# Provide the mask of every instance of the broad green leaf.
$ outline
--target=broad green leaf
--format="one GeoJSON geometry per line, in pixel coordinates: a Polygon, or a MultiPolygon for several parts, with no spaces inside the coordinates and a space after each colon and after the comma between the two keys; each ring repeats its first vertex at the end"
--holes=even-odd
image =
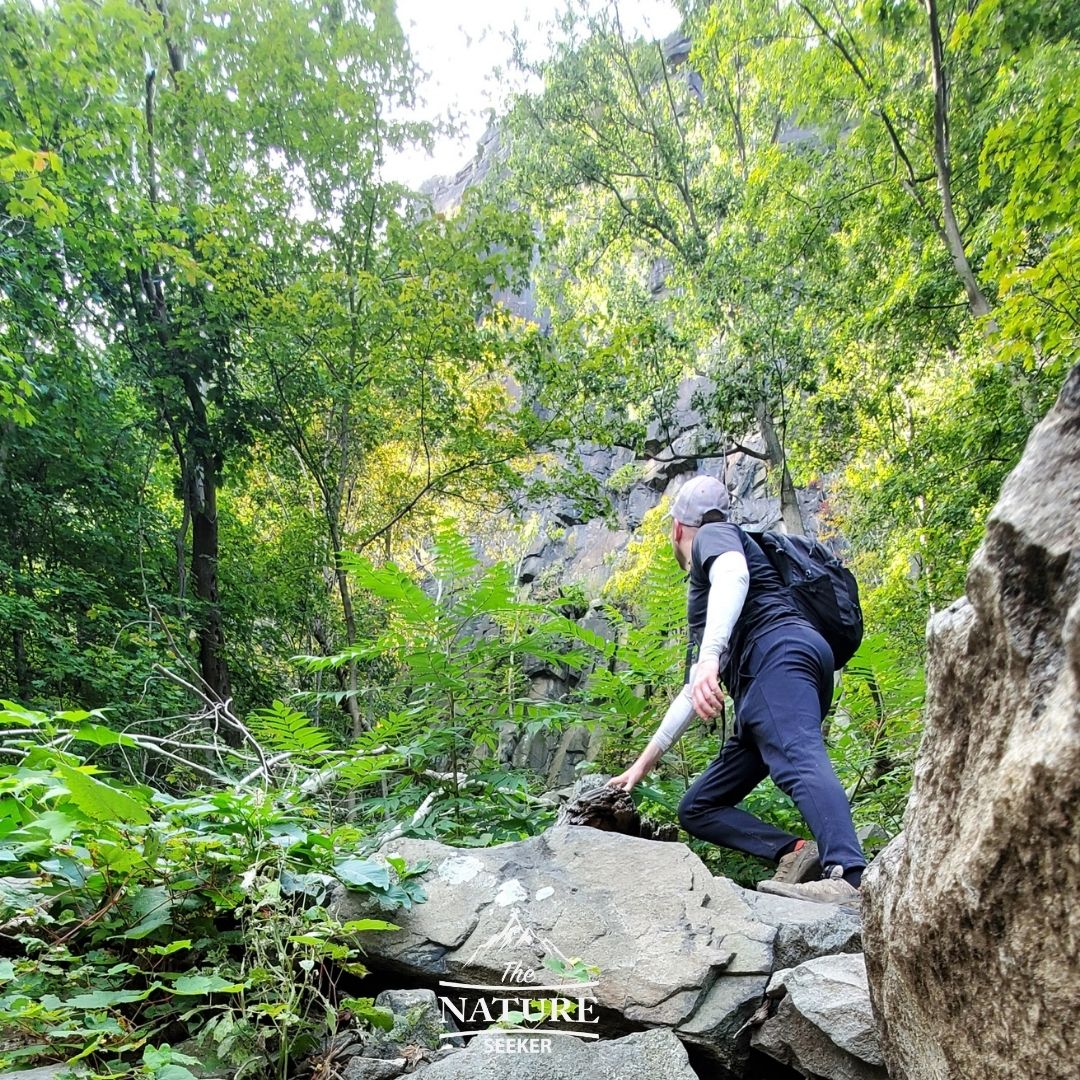
{"type": "Polygon", "coordinates": [[[348,921],[342,925],[342,932],[347,933],[356,933],[370,931],[390,931],[399,930],[400,926],[384,920],[368,918],[348,921]]]}
{"type": "Polygon", "coordinates": [[[29,842],[36,837],[46,836],[53,845],[64,843],[80,827],[80,822],[62,811],[52,810],[44,812],[7,836],[11,843],[29,842]]]}
{"type": "Polygon", "coordinates": [[[138,748],[138,743],[128,735],[116,732],[102,724],[84,723],[72,735],[73,740],[89,742],[101,746],[120,745],[132,748],[138,748]]]}
{"type": "Polygon", "coordinates": [[[172,900],[167,890],[162,886],[150,886],[141,888],[130,897],[128,902],[124,907],[137,921],[118,936],[131,940],[141,940],[171,921],[172,913],[172,900]]]}
{"type": "Polygon", "coordinates": [[[379,889],[386,889],[390,884],[389,868],[372,860],[363,860],[354,858],[343,860],[335,865],[334,872],[341,882],[347,886],[357,888],[369,886],[379,889]]]}
{"type": "Polygon", "coordinates": [[[244,989],[246,984],[242,982],[238,983],[230,981],[218,975],[185,975],[177,978],[172,988],[174,992],[179,995],[192,996],[213,993],[228,993],[237,992],[244,989]]]}
{"type": "Polygon", "coordinates": [[[170,955],[180,950],[190,949],[192,945],[191,939],[182,939],[170,943],[166,945],[154,945],[147,947],[147,952],[154,955],[165,956],[170,955]]]}
{"type": "Polygon", "coordinates": [[[344,998],[341,1003],[342,1007],[349,1009],[355,1016],[374,1027],[384,1031],[389,1031],[394,1027],[395,1018],[392,1011],[383,1007],[375,1006],[373,998],[344,998]]]}
{"type": "Polygon", "coordinates": [[[175,1063],[168,1063],[154,1070],[153,1075],[154,1080],[198,1080],[195,1074],[185,1067],[175,1063]]]}
{"type": "Polygon", "coordinates": [[[85,1009],[93,1009],[108,1008],[118,1004],[130,1003],[145,1000],[152,991],[152,987],[144,990],[117,990],[113,991],[99,990],[77,995],[62,1002],[63,1007],[85,1009]]]}
{"type": "Polygon", "coordinates": [[[127,794],[68,765],[58,763],[56,767],[57,775],[62,777],[73,802],[88,816],[100,821],[145,825],[150,823],[151,817],[145,807],[127,794]]]}

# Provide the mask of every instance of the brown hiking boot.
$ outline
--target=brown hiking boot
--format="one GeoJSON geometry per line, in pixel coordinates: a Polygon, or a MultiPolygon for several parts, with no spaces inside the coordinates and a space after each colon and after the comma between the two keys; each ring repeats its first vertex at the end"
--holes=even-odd
{"type": "Polygon", "coordinates": [[[842,866],[833,866],[828,877],[806,882],[790,884],[777,884],[773,881],[768,880],[758,883],[759,891],[792,898],[820,903],[842,905],[858,909],[861,899],[861,890],[844,880],[842,866]]]}
{"type": "MultiPolygon", "coordinates": [[[[814,880],[820,877],[822,871],[817,844],[812,841],[800,840],[794,850],[781,858],[776,872],[769,881],[779,884],[796,884],[814,880]]],[[[770,891],[761,889],[762,882],[758,882],[759,891],[770,891]]]]}

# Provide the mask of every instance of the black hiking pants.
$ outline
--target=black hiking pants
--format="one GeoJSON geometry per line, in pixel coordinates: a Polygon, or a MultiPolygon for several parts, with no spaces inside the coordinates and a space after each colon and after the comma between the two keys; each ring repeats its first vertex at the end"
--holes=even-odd
{"type": "Polygon", "coordinates": [[[823,870],[839,864],[845,871],[867,864],[856,836],[846,795],[827,755],[821,728],[833,691],[833,655],[825,639],[807,623],[793,622],[780,625],[755,639],[743,653],[736,689],[734,730],[717,757],[692,784],[679,804],[679,821],[691,836],[773,861],[798,837],[760,820],[736,805],[768,775],[794,801],[817,841],[823,870]]]}

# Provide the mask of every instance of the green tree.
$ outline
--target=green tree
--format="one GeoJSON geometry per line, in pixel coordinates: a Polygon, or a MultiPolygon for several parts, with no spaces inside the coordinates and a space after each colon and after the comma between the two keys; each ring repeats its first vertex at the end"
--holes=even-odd
{"type": "Polygon", "coordinates": [[[68,219],[43,235],[55,270],[47,291],[77,333],[94,335],[154,411],[175,455],[177,495],[181,503],[190,582],[199,628],[199,669],[204,684],[220,699],[231,696],[219,593],[220,519],[218,495],[228,463],[254,442],[260,412],[245,383],[249,329],[260,308],[281,286],[275,262],[304,239],[298,212],[307,205],[329,212],[344,180],[315,133],[331,122],[336,145],[354,147],[348,166],[366,162],[352,182],[362,185],[373,168],[379,111],[408,91],[410,67],[401,30],[383,6],[251,3],[226,13],[201,5],[169,6],[163,0],[155,6],[62,4],[40,10],[17,2],[5,7],[3,125],[22,143],[60,157],[68,219]]]}
{"type": "MultiPolygon", "coordinates": [[[[490,498],[519,484],[514,462],[527,454],[543,431],[529,410],[517,410],[505,386],[505,375],[517,354],[535,347],[536,331],[511,323],[491,302],[492,289],[520,283],[531,252],[532,234],[526,218],[488,208],[467,209],[452,219],[431,216],[420,207],[395,208],[393,190],[385,191],[375,228],[368,217],[358,250],[341,235],[303,260],[288,293],[276,298],[251,338],[270,430],[304,470],[314,486],[327,537],[329,559],[343,614],[343,642],[322,641],[327,652],[354,645],[360,635],[346,566],[337,553],[363,550],[378,543],[388,555],[395,532],[411,519],[421,522],[446,511],[452,502],[490,498]],[[307,333],[297,336],[295,326],[306,321],[307,333]]],[[[343,701],[359,731],[356,664],[337,672],[347,693],[343,701]]]]}

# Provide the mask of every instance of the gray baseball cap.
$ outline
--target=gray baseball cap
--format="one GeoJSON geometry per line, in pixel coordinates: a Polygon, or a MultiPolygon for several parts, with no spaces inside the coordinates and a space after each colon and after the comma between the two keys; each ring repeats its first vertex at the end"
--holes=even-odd
{"type": "Polygon", "coordinates": [[[699,475],[690,479],[678,490],[667,511],[667,515],[691,527],[701,526],[704,515],[714,510],[722,512],[726,518],[730,507],[729,495],[725,484],[716,478],[706,475],[699,475]]]}

